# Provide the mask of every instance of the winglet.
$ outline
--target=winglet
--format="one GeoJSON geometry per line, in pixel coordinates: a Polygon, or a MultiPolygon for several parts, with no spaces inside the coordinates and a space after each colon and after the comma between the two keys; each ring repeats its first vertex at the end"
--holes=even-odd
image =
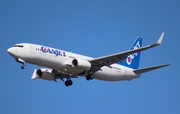
{"type": "Polygon", "coordinates": [[[159,45],[161,44],[164,36],[164,31],[159,38],[156,44],[159,45]]]}

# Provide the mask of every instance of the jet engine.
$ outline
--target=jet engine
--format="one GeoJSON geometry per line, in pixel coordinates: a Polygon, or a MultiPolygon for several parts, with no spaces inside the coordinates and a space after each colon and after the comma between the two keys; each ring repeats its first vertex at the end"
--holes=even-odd
{"type": "Polygon", "coordinates": [[[43,68],[39,69],[35,69],[35,70],[31,79],[33,79],[40,78],[46,80],[55,80],[55,74],[52,73],[52,69],[48,69],[43,68]]]}
{"type": "Polygon", "coordinates": [[[90,70],[91,67],[91,63],[89,61],[81,59],[73,59],[72,62],[72,67],[80,69],[84,71],[85,70],[90,70]]]}

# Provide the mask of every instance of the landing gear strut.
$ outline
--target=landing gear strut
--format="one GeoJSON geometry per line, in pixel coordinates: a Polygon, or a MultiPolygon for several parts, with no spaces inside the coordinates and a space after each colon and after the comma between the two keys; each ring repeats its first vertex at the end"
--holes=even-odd
{"type": "Polygon", "coordinates": [[[20,58],[17,58],[16,61],[22,64],[21,69],[25,69],[26,68],[25,65],[25,61],[20,58]]]}

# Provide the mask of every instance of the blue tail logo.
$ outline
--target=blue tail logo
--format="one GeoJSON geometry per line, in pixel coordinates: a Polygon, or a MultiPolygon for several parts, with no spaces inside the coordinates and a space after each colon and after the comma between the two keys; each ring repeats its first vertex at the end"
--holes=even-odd
{"type": "MultiPolygon", "coordinates": [[[[124,63],[122,65],[135,69],[138,69],[139,65],[140,56],[140,52],[136,53],[133,54],[129,55],[128,55],[126,59],[122,61],[124,63]]],[[[130,50],[132,50],[140,48],[142,45],[142,38],[138,37],[130,48],[130,50]]]]}

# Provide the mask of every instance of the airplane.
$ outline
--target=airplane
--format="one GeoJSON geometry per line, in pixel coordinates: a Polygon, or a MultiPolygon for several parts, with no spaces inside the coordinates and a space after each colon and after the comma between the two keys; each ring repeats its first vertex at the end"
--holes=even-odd
{"type": "Polygon", "coordinates": [[[37,79],[42,79],[57,82],[57,78],[65,82],[65,86],[71,86],[73,83],[72,78],[85,77],[87,81],[94,79],[96,79],[106,81],[120,81],[125,80],[129,81],[133,79],[138,78],[144,73],[160,68],[165,67],[170,65],[171,64],[166,64],[144,68],[138,68],[139,66],[140,56],[140,52],[157,46],[161,44],[164,36],[164,32],[163,32],[156,43],[142,47],[142,38],[138,36],[132,45],[129,50],[122,52],[105,56],[94,58],[62,50],[41,45],[29,43],[22,43],[16,44],[12,47],[10,47],[7,51],[16,61],[22,64],[21,68],[25,70],[25,63],[28,63],[40,66],[44,67],[43,68],[35,69],[33,73],[31,78],[32,80],[37,79]]]}

